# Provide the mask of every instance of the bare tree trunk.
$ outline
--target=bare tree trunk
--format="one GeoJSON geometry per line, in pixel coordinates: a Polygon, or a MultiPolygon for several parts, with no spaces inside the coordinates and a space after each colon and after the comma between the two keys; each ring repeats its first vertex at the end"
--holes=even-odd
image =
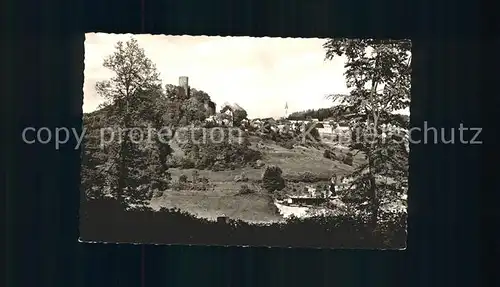
{"type": "Polygon", "coordinates": [[[119,165],[118,180],[117,195],[116,193],[117,199],[118,201],[122,203],[124,202],[124,196],[126,185],[125,187],[126,182],[127,172],[127,168],[125,164],[126,154],[125,140],[120,144],[119,159],[119,165]]]}
{"type": "MultiPolygon", "coordinates": [[[[120,134],[121,144],[120,142],[119,159],[118,179],[117,194],[117,199],[120,203],[124,203],[124,197],[126,186],[126,180],[128,176],[128,170],[126,164],[127,155],[128,141],[128,136],[126,133],[124,139],[120,134]]],[[[129,122],[128,103],[127,99],[126,106],[126,110],[123,123],[125,129],[127,129],[129,122]]]]}
{"type": "MultiPolygon", "coordinates": [[[[370,145],[370,153],[368,154],[369,168],[370,195],[371,201],[371,217],[370,224],[374,230],[376,228],[379,210],[379,203],[375,178],[372,153],[375,147],[375,144],[378,139],[378,121],[380,113],[379,106],[375,107],[376,103],[375,98],[376,93],[378,84],[378,79],[373,78],[372,81],[372,85],[370,93],[370,97],[371,107],[373,119],[373,138],[370,145]]],[[[378,67],[379,59],[377,56],[375,63],[375,69],[378,67]]],[[[368,119],[368,131],[369,129],[370,122],[368,119]]]]}
{"type": "Polygon", "coordinates": [[[370,224],[372,228],[376,228],[377,224],[378,215],[379,209],[379,203],[376,185],[375,177],[373,172],[372,159],[370,154],[369,159],[369,182],[370,180],[369,194],[371,201],[371,217],[370,224]]]}

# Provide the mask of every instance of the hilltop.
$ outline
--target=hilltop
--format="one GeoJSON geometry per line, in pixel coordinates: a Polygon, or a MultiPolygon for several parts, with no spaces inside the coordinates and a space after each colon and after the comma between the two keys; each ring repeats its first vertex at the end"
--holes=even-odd
{"type": "MultiPolygon", "coordinates": [[[[223,215],[251,221],[280,220],[281,216],[273,204],[277,194],[272,194],[261,187],[262,174],[266,166],[279,166],[288,185],[279,195],[304,193],[310,185],[326,187],[332,174],[342,176],[349,175],[355,166],[363,162],[362,155],[353,156],[344,148],[325,142],[299,141],[300,128],[293,126],[287,130],[283,121],[271,119],[251,120],[247,119],[245,109],[235,104],[223,104],[220,114],[215,111],[215,105],[206,93],[189,88],[189,96],[185,95],[186,87],[168,85],[164,93],[158,93],[141,106],[149,112],[137,111],[134,115],[134,126],[142,127],[149,126],[153,119],[175,130],[177,135],[168,142],[168,154],[164,158],[164,163],[168,168],[168,187],[162,190],[148,191],[152,197],[151,206],[155,208],[166,207],[176,207],[204,217],[214,218],[223,215]],[[203,128],[218,128],[219,134],[212,135],[229,137],[228,132],[240,131],[233,142],[226,141],[215,142],[213,137],[201,142],[202,133],[196,129],[203,128]],[[248,195],[240,195],[243,185],[249,188],[248,195]],[[244,206],[243,211],[234,209],[244,206]],[[244,118],[236,118],[239,113],[244,118]],[[333,155],[325,158],[325,153],[333,155]]],[[[84,126],[87,130],[84,142],[84,150],[99,162],[92,165],[99,170],[113,161],[108,149],[99,149],[96,139],[100,134],[100,128],[120,126],[120,117],[114,113],[117,107],[112,105],[84,115],[84,126]]],[[[147,142],[139,144],[143,150],[149,151],[136,158],[146,163],[143,173],[159,168],[152,161],[161,157],[160,152],[147,142]]],[[[95,186],[95,179],[89,175],[83,178],[86,186],[95,186]]],[[[110,192],[105,185],[101,187],[101,192],[110,192]]],[[[319,136],[315,127],[312,134],[319,136]]],[[[84,161],[83,174],[86,170],[84,161]]]]}

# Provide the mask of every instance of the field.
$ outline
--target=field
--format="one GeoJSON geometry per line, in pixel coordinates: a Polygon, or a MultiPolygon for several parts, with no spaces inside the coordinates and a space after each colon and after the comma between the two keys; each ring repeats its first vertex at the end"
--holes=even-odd
{"type": "MultiPolygon", "coordinates": [[[[209,179],[210,187],[207,191],[166,190],[162,196],[153,198],[151,202],[151,207],[157,210],[161,207],[172,208],[178,208],[201,217],[214,219],[218,216],[226,216],[251,222],[275,222],[283,219],[269,194],[260,188],[259,183],[263,169],[247,168],[221,171],[199,170],[199,175],[209,179]],[[256,193],[243,195],[237,194],[242,184],[246,184],[256,193]],[[235,177],[244,173],[248,179],[248,182],[236,182],[235,177]]],[[[258,138],[251,138],[252,148],[261,150],[264,154],[262,161],[267,165],[277,165],[282,169],[284,178],[290,181],[294,181],[301,173],[310,172],[318,178],[318,182],[326,183],[332,175],[343,176],[352,172],[353,167],[340,162],[327,159],[323,157],[324,148],[320,148],[296,146],[292,149],[286,149],[272,142],[263,142],[258,138]],[[258,147],[256,142],[261,142],[258,147]]],[[[183,174],[190,178],[194,169],[169,169],[173,180],[177,180],[183,174]]],[[[304,187],[312,183],[294,182],[294,187],[304,187]]],[[[354,158],[354,165],[361,163],[363,157],[359,155],[354,158]]],[[[336,153],[347,152],[337,148],[336,153]]]]}

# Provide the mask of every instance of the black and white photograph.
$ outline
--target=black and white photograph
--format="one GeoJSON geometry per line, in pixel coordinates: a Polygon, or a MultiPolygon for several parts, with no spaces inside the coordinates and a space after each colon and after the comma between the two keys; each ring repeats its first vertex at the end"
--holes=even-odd
{"type": "Polygon", "coordinates": [[[246,37],[86,33],[85,38],[83,121],[81,153],[80,242],[115,243],[240,246],[353,249],[405,249],[407,236],[408,188],[410,141],[411,41],[403,39],[298,38],[246,37]]]}

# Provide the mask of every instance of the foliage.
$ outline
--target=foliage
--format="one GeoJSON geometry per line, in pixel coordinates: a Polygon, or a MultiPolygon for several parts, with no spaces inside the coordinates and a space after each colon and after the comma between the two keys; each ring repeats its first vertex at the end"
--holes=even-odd
{"type": "Polygon", "coordinates": [[[265,189],[270,192],[282,190],[285,186],[285,181],[282,176],[282,169],[277,166],[268,166],[264,171],[263,175],[262,176],[262,184],[264,188],[265,189]]]}
{"type": "Polygon", "coordinates": [[[244,109],[237,109],[233,111],[233,125],[236,126],[240,126],[243,120],[246,119],[247,119],[248,114],[247,113],[244,109]]]}
{"type": "Polygon", "coordinates": [[[199,181],[199,171],[195,169],[195,170],[192,171],[192,182],[195,183],[199,181]]]}
{"type": "Polygon", "coordinates": [[[330,177],[330,175],[319,174],[315,174],[309,171],[304,171],[306,172],[301,172],[297,174],[287,174],[286,177],[288,181],[295,182],[313,183],[321,181],[328,181],[330,177]]]}
{"type": "Polygon", "coordinates": [[[235,182],[247,182],[249,180],[248,176],[244,173],[239,174],[241,175],[236,175],[234,179],[235,182]]]}
{"type": "Polygon", "coordinates": [[[210,186],[209,181],[210,180],[206,177],[201,177],[195,182],[193,182],[194,187],[193,189],[201,191],[205,191],[208,190],[209,186],[210,186]]]}
{"type": "Polygon", "coordinates": [[[184,183],[188,182],[187,181],[187,176],[185,174],[181,174],[183,175],[180,175],[179,180],[179,182],[184,183]]]}
{"type": "Polygon", "coordinates": [[[85,135],[82,157],[82,182],[87,196],[93,198],[111,195],[115,197],[124,204],[144,204],[149,200],[155,190],[162,190],[167,187],[171,176],[167,173],[166,158],[171,152],[169,145],[161,141],[153,131],[151,141],[133,141],[134,137],[127,129],[136,128],[143,130],[148,128],[157,129],[162,125],[161,108],[157,108],[163,96],[159,74],[154,65],[146,56],[143,49],[139,47],[138,42],[132,38],[127,43],[117,42],[114,53],[107,57],[103,62],[103,66],[111,70],[114,74],[112,78],[96,83],[96,90],[99,96],[105,100],[100,110],[84,117],[84,125],[87,131],[85,135]],[[114,127],[113,134],[114,140],[107,144],[100,147],[99,136],[99,128],[114,127]]]}
{"type": "MultiPolygon", "coordinates": [[[[198,125],[215,111],[215,103],[211,102],[208,93],[191,88],[187,95],[183,88],[175,85],[167,85],[162,89],[159,74],[151,60],[147,58],[144,51],[133,37],[127,43],[117,42],[114,53],[104,60],[103,66],[114,72],[114,76],[108,80],[98,82],[96,86],[97,94],[105,100],[98,111],[84,115],[84,124],[87,131],[84,139],[82,153],[82,188],[88,197],[97,198],[107,195],[116,196],[125,203],[146,204],[152,192],[167,189],[171,177],[167,170],[172,150],[168,142],[175,134],[179,127],[190,125],[198,125]],[[128,131],[117,132],[116,128],[138,128],[142,130],[152,129],[151,137],[136,144],[131,142],[128,131]],[[121,136],[122,140],[114,140],[101,149],[99,141],[99,128],[115,127],[115,139],[121,136]],[[158,132],[165,127],[170,128],[171,134],[158,132]]],[[[191,159],[182,159],[180,165],[185,168],[191,168],[196,165],[191,159]]]]}
{"type": "MultiPolygon", "coordinates": [[[[326,51],[326,59],[330,60],[338,56],[343,56],[347,57],[345,77],[347,85],[351,90],[350,95],[333,95],[329,97],[334,101],[339,102],[348,112],[343,115],[344,119],[348,122],[352,132],[353,140],[350,145],[351,150],[360,150],[366,155],[367,163],[358,167],[353,175],[355,179],[354,184],[359,187],[360,192],[365,192],[370,199],[371,217],[371,225],[376,227],[382,194],[375,177],[381,174],[391,177],[396,181],[407,182],[408,158],[403,144],[391,137],[383,138],[381,128],[382,124],[392,123],[396,122],[392,112],[403,109],[408,107],[410,102],[411,51],[411,42],[405,41],[364,39],[366,40],[332,39],[323,44],[326,51]]],[[[407,129],[409,126],[400,126],[407,129]]]]}
{"type": "MultiPolygon", "coordinates": [[[[103,97],[106,101],[104,106],[113,105],[118,105],[122,108],[127,108],[126,106],[133,103],[137,104],[141,101],[137,101],[137,92],[158,88],[161,84],[158,73],[155,66],[150,59],[147,58],[144,52],[144,49],[140,48],[136,39],[131,38],[128,42],[124,43],[120,41],[116,44],[114,53],[106,58],[103,63],[104,67],[109,69],[115,73],[115,76],[108,80],[101,81],[96,83],[96,90],[99,96],[103,97]]],[[[119,109],[114,109],[121,114],[126,115],[119,109]]],[[[129,107],[129,111],[134,110],[129,107]]]]}
{"type": "Polygon", "coordinates": [[[192,162],[194,168],[201,169],[223,170],[231,168],[242,167],[253,163],[262,157],[261,152],[251,149],[248,140],[247,135],[240,130],[237,132],[236,130],[227,128],[201,129],[199,128],[187,128],[178,134],[180,140],[183,144],[181,146],[186,155],[186,161],[192,162]]]}
{"type": "Polygon", "coordinates": [[[238,106],[233,107],[233,106],[226,104],[227,105],[223,106],[220,112],[222,117],[226,116],[225,115],[225,112],[229,110],[232,114],[232,118],[227,118],[228,120],[232,120],[232,121],[233,126],[240,126],[243,120],[247,119],[248,114],[247,113],[244,109],[238,106]]]}
{"type": "Polygon", "coordinates": [[[334,152],[328,149],[325,149],[323,155],[323,157],[329,159],[334,160],[338,160],[338,159],[334,152]]]}
{"type": "Polygon", "coordinates": [[[346,156],[345,154],[342,158],[342,163],[344,163],[344,164],[352,166],[353,164],[353,158],[351,154],[351,156],[346,154],[346,156]]]}
{"type": "Polygon", "coordinates": [[[339,118],[345,111],[345,107],[341,105],[337,105],[329,108],[310,109],[303,111],[295,112],[290,114],[287,118],[289,120],[299,120],[304,121],[310,119],[317,119],[321,121],[328,119],[331,121],[335,121],[339,119],[339,118]]]}
{"type": "Polygon", "coordinates": [[[255,192],[251,189],[250,188],[247,184],[243,184],[240,188],[238,193],[241,194],[250,194],[255,192]]]}
{"type": "Polygon", "coordinates": [[[285,140],[287,141],[282,141],[278,142],[280,146],[281,146],[287,149],[293,149],[294,147],[295,142],[292,140],[285,140]]]}
{"type": "Polygon", "coordinates": [[[166,112],[164,115],[169,126],[174,129],[178,127],[186,126],[190,124],[199,125],[210,115],[214,112],[215,104],[210,99],[209,95],[203,91],[192,89],[190,91],[190,95],[185,95],[185,90],[181,87],[168,84],[165,87],[167,101],[164,106],[166,112]],[[205,107],[206,103],[209,107],[205,107]]]}
{"type": "Polygon", "coordinates": [[[388,216],[383,215],[379,225],[376,230],[372,229],[363,217],[350,215],[318,216],[302,219],[291,217],[286,224],[275,223],[267,225],[254,225],[243,221],[229,220],[228,224],[222,224],[204,219],[176,209],[162,209],[156,212],[149,208],[136,208],[125,211],[117,201],[112,199],[102,199],[100,200],[90,200],[83,202],[84,208],[81,219],[80,232],[82,240],[89,241],[130,242],[144,242],[170,244],[181,242],[185,244],[208,245],[246,245],[269,246],[296,246],[350,248],[404,248],[406,244],[406,213],[401,213],[388,216]],[[165,232],[165,230],[176,230],[176,232],[165,232]]]}

